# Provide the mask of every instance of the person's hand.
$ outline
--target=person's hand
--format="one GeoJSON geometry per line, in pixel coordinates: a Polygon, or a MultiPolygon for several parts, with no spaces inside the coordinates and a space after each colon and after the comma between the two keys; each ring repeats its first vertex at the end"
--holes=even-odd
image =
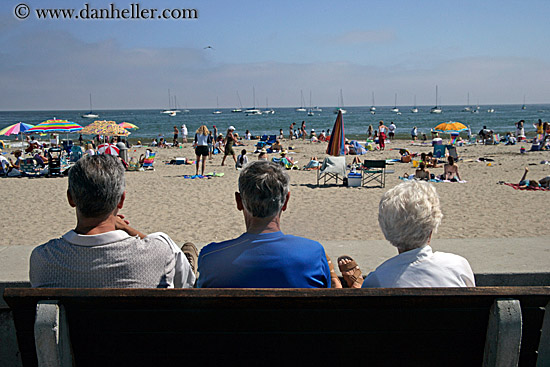
{"type": "Polygon", "coordinates": [[[116,218],[115,227],[118,230],[123,230],[127,229],[129,225],[129,221],[125,219],[125,216],[121,214],[117,214],[116,218]]]}

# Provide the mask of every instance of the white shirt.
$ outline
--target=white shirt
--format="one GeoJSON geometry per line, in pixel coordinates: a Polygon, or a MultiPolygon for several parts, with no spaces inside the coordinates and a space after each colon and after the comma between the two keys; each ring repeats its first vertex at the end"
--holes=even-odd
{"type": "Polygon", "coordinates": [[[393,124],[390,124],[389,128],[389,132],[395,132],[396,128],[396,125],[392,123],[393,124]]]}
{"type": "Polygon", "coordinates": [[[427,246],[404,252],[388,260],[382,264],[374,271],[369,274],[365,279],[362,286],[364,288],[397,288],[420,287],[475,287],[475,281],[473,272],[467,260],[460,256],[453,254],[441,252],[432,253],[432,249],[428,244],[427,246]]]}
{"type": "Polygon", "coordinates": [[[184,288],[192,287],[195,281],[195,276],[187,259],[179,248],[166,234],[159,232],[151,234],[142,239],[137,236],[131,237],[125,231],[117,230],[95,235],[80,235],[71,230],[60,238],[54,239],[34,249],[30,259],[30,279],[32,287],[63,288],[184,288]]]}
{"type": "Polygon", "coordinates": [[[187,136],[188,134],[188,130],[186,126],[187,125],[182,125],[181,131],[183,136],[187,136]]]}

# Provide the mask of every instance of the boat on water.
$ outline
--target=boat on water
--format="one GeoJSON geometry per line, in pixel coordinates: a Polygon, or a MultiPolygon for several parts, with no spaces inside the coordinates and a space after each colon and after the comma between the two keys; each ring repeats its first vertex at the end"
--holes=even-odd
{"type": "Polygon", "coordinates": [[[168,89],[169,104],[168,108],[162,111],[161,110],[161,114],[165,114],[169,116],[176,116],[177,112],[181,112],[174,108],[176,107],[172,108],[172,100],[170,92],[170,89],[168,89]]]}
{"type": "Polygon", "coordinates": [[[469,101],[469,93],[468,91],[467,98],[467,104],[463,109],[462,111],[465,112],[471,112],[471,107],[469,101]]]}
{"type": "Polygon", "coordinates": [[[237,94],[239,105],[239,107],[237,108],[232,109],[231,112],[234,113],[238,113],[242,112],[242,105],[240,97],[238,92],[237,90],[237,94]]]}
{"type": "Polygon", "coordinates": [[[521,108],[522,110],[526,110],[527,108],[525,102],[525,96],[524,94],[523,103],[523,104],[521,108]]]}
{"type": "Polygon", "coordinates": [[[312,93],[310,89],[310,106],[307,112],[307,115],[310,116],[314,116],[314,112],[312,106],[312,93]]]}
{"type": "Polygon", "coordinates": [[[94,113],[92,107],[92,99],[91,94],[90,92],[89,98],[90,108],[90,112],[89,112],[86,114],[81,115],[82,118],[99,118],[99,114],[94,113]]]}
{"type": "Polygon", "coordinates": [[[411,108],[411,113],[418,113],[419,111],[417,107],[416,100],[416,94],[414,97],[414,105],[412,109],[411,108]]]}
{"type": "Polygon", "coordinates": [[[255,106],[244,111],[246,116],[259,115],[263,114],[262,113],[260,110],[255,107],[256,106],[255,93],[255,87],[253,87],[253,106],[255,106]]]}
{"type": "Polygon", "coordinates": [[[269,108],[268,103],[268,99],[266,96],[266,109],[262,111],[262,114],[265,115],[270,115],[275,114],[275,111],[271,108],[269,108]]]}
{"type": "Polygon", "coordinates": [[[338,114],[340,111],[342,114],[346,114],[347,112],[348,111],[344,109],[344,105],[342,89],[340,89],[340,93],[338,107],[334,110],[334,114],[338,114]]]}
{"type": "Polygon", "coordinates": [[[216,110],[211,113],[214,114],[220,114],[223,112],[219,110],[219,101],[217,96],[217,106],[216,110]]]}
{"type": "Polygon", "coordinates": [[[391,112],[398,113],[399,113],[399,107],[398,109],[396,105],[397,103],[397,94],[396,92],[394,102],[394,106],[391,110],[391,112]]]}
{"type": "Polygon", "coordinates": [[[305,103],[303,95],[303,91],[301,89],[301,103],[299,108],[296,108],[296,111],[299,112],[306,112],[305,103]]]}
{"type": "Polygon", "coordinates": [[[442,112],[441,106],[440,108],[438,105],[438,87],[436,84],[436,102],[435,106],[430,109],[430,113],[435,114],[441,114],[442,112]]]}
{"type": "Polygon", "coordinates": [[[314,112],[322,112],[322,108],[318,107],[319,106],[314,106],[311,110],[314,112]]]}
{"type": "Polygon", "coordinates": [[[489,113],[494,113],[495,111],[495,109],[491,108],[490,108],[486,111],[489,113]]]}
{"type": "Polygon", "coordinates": [[[376,110],[374,98],[374,92],[372,92],[372,104],[370,108],[370,110],[371,114],[375,114],[376,110]]]}

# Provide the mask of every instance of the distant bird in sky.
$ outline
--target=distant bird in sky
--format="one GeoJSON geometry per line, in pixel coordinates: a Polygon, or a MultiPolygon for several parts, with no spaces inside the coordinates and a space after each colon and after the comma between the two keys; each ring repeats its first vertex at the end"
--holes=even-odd
{"type": "Polygon", "coordinates": [[[205,49],[215,49],[211,46],[207,46],[205,47],[203,48],[205,49]]]}

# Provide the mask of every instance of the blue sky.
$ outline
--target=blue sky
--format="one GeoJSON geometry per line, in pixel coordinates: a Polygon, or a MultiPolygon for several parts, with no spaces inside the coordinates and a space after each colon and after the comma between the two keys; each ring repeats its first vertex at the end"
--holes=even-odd
{"type": "MultiPolygon", "coordinates": [[[[471,104],[489,105],[515,103],[522,104],[524,94],[528,103],[550,103],[550,47],[548,43],[550,2],[533,0],[469,1],[238,1],[163,1],[145,0],[138,2],[142,8],[193,8],[198,10],[198,20],[38,20],[32,11],[37,8],[83,8],[86,2],[41,0],[26,1],[32,12],[26,20],[17,20],[13,11],[20,1],[3,0],[0,6],[0,110],[67,109],[88,109],[88,93],[93,95],[95,109],[130,108],[163,108],[168,104],[168,89],[176,95],[181,106],[196,107],[215,107],[217,96],[221,107],[235,107],[237,90],[245,107],[252,105],[252,87],[256,90],[257,105],[264,106],[268,97],[270,106],[299,106],[301,89],[308,105],[310,89],[315,105],[332,106],[337,104],[340,88],[347,106],[371,104],[371,95],[374,91],[377,105],[393,105],[396,92],[399,105],[412,105],[416,95],[418,105],[434,105],[437,84],[441,104],[465,104],[469,92],[471,104]]],[[[86,1],[94,8],[105,8],[112,2],[119,9],[129,8],[130,1],[86,1]]]]}

